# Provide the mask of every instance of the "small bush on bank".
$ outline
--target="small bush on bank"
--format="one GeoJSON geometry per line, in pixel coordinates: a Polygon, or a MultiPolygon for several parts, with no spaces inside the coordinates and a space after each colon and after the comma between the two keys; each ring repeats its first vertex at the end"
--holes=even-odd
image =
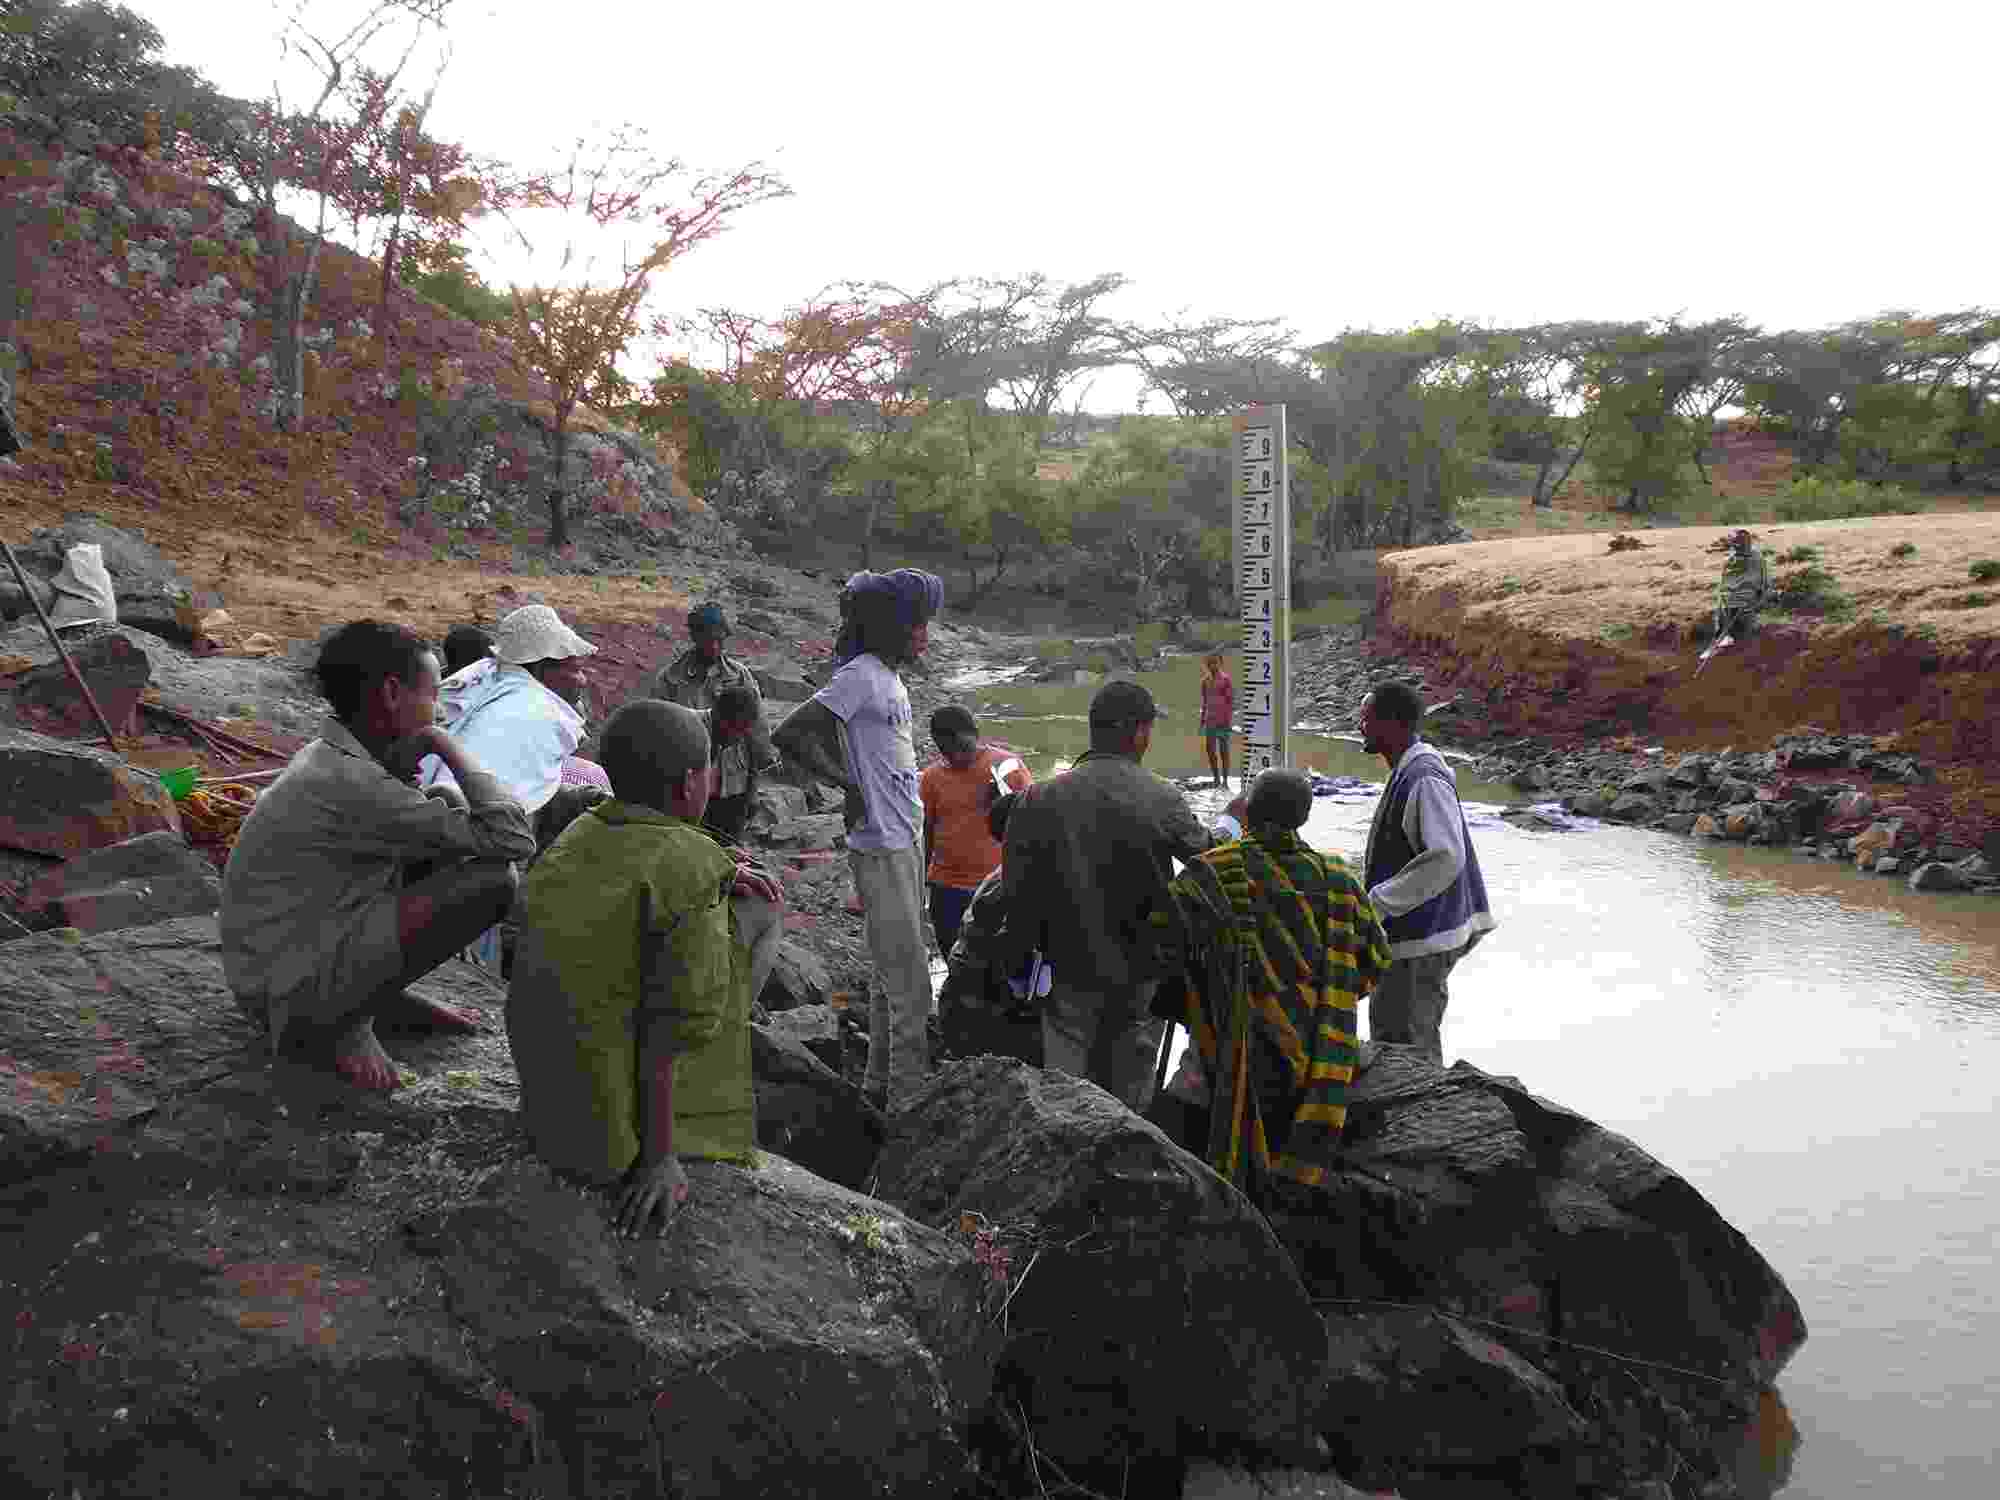
{"type": "Polygon", "coordinates": [[[1779,562],[1783,564],[1801,564],[1818,562],[1820,555],[1819,548],[1809,545],[1800,545],[1792,548],[1779,557],[1779,562]]]}
{"type": "Polygon", "coordinates": [[[1969,568],[1969,576],[1976,582],[1989,582],[2000,580],[2000,560],[1990,559],[1982,559],[1972,563],[1969,568]]]}
{"type": "Polygon", "coordinates": [[[1776,580],[1773,593],[1773,606],[1782,611],[1795,614],[1813,614],[1837,619],[1852,613],[1852,602],[1832,575],[1815,563],[1809,563],[1792,572],[1780,575],[1776,580]]]}
{"type": "Polygon", "coordinates": [[[1773,507],[1775,518],[1785,522],[1821,521],[1893,514],[1905,515],[1922,513],[1925,508],[1923,501],[1901,487],[1871,484],[1858,480],[1834,480],[1815,475],[1793,479],[1778,496],[1773,507]]]}
{"type": "Polygon", "coordinates": [[[1915,544],[1905,541],[1897,544],[1890,549],[1890,557],[1898,559],[1906,559],[1917,554],[1918,549],[1915,544]]]}

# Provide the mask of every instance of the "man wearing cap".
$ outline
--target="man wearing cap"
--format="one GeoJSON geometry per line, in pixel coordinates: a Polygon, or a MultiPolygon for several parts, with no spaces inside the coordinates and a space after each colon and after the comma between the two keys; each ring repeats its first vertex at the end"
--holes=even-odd
{"type": "Polygon", "coordinates": [[[738,805],[746,811],[754,799],[759,772],[777,763],[777,755],[764,722],[759,685],[752,669],[744,662],[725,653],[724,644],[731,632],[727,617],[719,605],[708,601],[691,610],[686,619],[692,645],[656,676],[655,697],[701,712],[712,711],[725,688],[748,692],[754,701],[748,734],[715,744],[716,801],[724,805],[715,816],[727,820],[738,805]]]}
{"type": "Polygon", "coordinates": [[[1111,681],[1098,690],[1089,706],[1090,750],[1067,772],[1021,795],[1008,826],[1003,861],[1010,972],[1030,950],[1039,949],[1054,972],[1043,1023],[1045,1065],[1089,1078],[1141,1113],[1151,1100],[1163,1024],[1149,1014],[1157,979],[1157,949],[1149,933],[1150,912],[1168,903],[1173,859],[1190,860],[1212,842],[1179,789],[1142,768],[1158,710],[1149,691],[1135,682],[1111,681]]]}
{"type": "Polygon", "coordinates": [[[942,758],[924,770],[920,779],[920,797],[924,812],[925,867],[932,924],[941,955],[949,956],[964,914],[975,890],[1001,864],[1001,848],[988,829],[988,813],[997,795],[1026,788],[1034,778],[1020,758],[981,743],[974,715],[960,705],[943,705],[932,713],[929,730],[942,758]]]}
{"type": "Polygon", "coordinates": [[[942,603],[942,581],[916,569],[900,569],[888,574],[856,573],[841,594],[843,626],[834,651],[835,671],[825,687],[787,716],[772,736],[780,750],[819,776],[845,789],[849,862],[862,907],[877,982],[870,986],[868,1061],[863,1088],[875,1101],[899,1109],[913,1098],[930,1070],[927,1025],[932,1003],[923,927],[922,807],[909,699],[899,671],[919,658],[928,643],[929,622],[942,603]]]}

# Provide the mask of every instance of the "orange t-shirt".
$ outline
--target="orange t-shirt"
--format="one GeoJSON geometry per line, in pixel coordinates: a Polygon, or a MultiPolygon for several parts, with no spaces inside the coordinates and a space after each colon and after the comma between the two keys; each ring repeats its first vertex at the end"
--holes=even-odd
{"type": "MultiPolygon", "coordinates": [[[[995,786],[992,769],[1013,756],[983,744],[970,768],[960,771],[939,759],[923,771],[920,780],[920,796],[931,835],[930,863],[926,875],[928,882],[957,889],[972,889],[1001,864],[1001,847],[990,835],[987,821],[995,786]]],[[[1006,776],[1008,788],[1019,791],[1032,783],[1032,775],[1023,764],[1006,776]]]]}

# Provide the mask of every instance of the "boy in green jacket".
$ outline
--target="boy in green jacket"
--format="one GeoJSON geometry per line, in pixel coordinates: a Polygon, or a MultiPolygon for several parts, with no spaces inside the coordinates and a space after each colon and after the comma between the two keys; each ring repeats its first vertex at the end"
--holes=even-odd
{"type": "Polygon", "coordinates": [[[576,819],[523,877],[518,904],[522,923],[507,1011],[509,1037],[521,1084],[524,1122],[537,1153],[551,1165],[602,1184],[622,1186],[615,1219],[620,1232],[635,1236],[658,1216],[661,1234],[688,1196],[680,1156],[744,1158],[756,1147],[749,1022],[749,953],[732,932],[732,893],[782,900],[774,884],[738,862],[699,826],[713,787],[707,731],[695,711],[657,700],[638,700],[616,711],[601,733],[599,757],[615,793],[576,819]]]}

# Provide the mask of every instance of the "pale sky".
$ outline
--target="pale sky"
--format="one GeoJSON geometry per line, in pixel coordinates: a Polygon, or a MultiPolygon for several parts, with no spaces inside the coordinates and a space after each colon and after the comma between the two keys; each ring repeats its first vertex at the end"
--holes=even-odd
{"type": "MultiPolygon", "coordinates": [[[[1120,270],[1135,283],[1107,310],[1131,318],[1170,312],[1284,317],[1307,338],[1456,316],[1491,322],[1739,313],[1771,327],[1818,326],[1899,306],[1930,310],[1996,302],[1990,61],[2000,50],[2000,8],[1975,0],[1866,6],[1762,0],[1729,3],[1282,3],[1203,7],[1079,0],[975,6],[943,3],[664,5],[654,0],[456,0],[450,62],[432,130],[523,165],[554,160],[592,122],[646,124],[658,145],[702,167],[764,159],[786,175],[796,196],[754,209],[660,278],[652,310],[671,313],[722,301],[770,316],[835,279],[858,278],[912,286],[948,277],[1042,270],[1064,281],[1120,270]]],[[[265,0],[129,0],[165,34],[168,53],[238,96],[268,92],[278,11],[265,0]]],[[[1130,409],[1137,379],[1102,377],[1088,406],[1130,409]]],[[[352,16],[359,0],[308,0],[308,15],[352,16]]],[[[481,269],[502,282],[520,266],[496,256],[481,269]]]]}

